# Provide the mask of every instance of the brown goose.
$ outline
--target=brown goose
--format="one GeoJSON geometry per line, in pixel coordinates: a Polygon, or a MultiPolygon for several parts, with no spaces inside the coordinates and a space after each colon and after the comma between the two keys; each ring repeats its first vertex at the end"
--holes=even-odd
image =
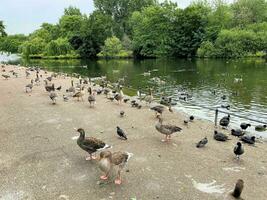
{"type": "Polygon", "coordinates": [[[94,107],[96,101],[95,97],[92,93],[92,90],[90,86],[88,89],[89,94],[88,99],[89,104],[90,102],[90,108],[93,104],[94,107]]]}
{"type": "Polygon", "coordinates": [[[121,172],[129,160],[133,155],[132,153],[124,152],[116,152],[112,153],[109,151],[104,151],[100,153],[99,168],[106,174],[100,177],[103,180],[107,180],[114,166],[118,166],[119,168],[116,180],[115,179],[115,184],[116,184],[120,185],[122,181],[121,178],[121,172]]]}
{"type": "Polygon", "coordinates": [[[80,98],[81,98],[83,102],[83,96],[85,95],[84,86],[83,88],[82,86],[81,91],[77,92],[73,95],[74,99],[76,97],[78,100],[79,102],[80,98]]]}
{"type": "Polygon", "coordinates": [[[25,88],[27,94],[29,91],[32,92],[33,84],[33,80],[31,80],[31,83],[26,85],[25,88]]]}
{"type": "Polygon", "coordinates": [[[74,82],[75,81],[71,80],[71,87],[65,91],[72,93],[75,93],[76,91],[76,90],[74,86],[74,82]]]}
{"type": "Polygon", "coordinates": [[[145,96],[144,99],[147,103],[151,104],[153,102],[154,98],[153,97],[152,90],[153,89],[149,88],[149,95],[145,96]]]}
{"type": "Polygon", "coordinates": [[[115,95],[114,97],[115,101],[116,99],[118,103],[121,104],[124,97],[123,90],[122,92],[122,87],[120,87],[120,92],[115,95]]]}
{"type": "Polygon", "coordinates": [[[80,133],[80,135],[78,139],[77,138],[77,143],[80,148],[89,153],[89,156],[85,159],[87,160],[96,159],[96,157],[94,156],[92,156],[92,154],[98,151],[103,150],[109,148],[111,148],[111,146],[98,139],[91,137],[85,137],[85,133],[84,129],[80,128],[76,130],[76,131],[80,133]]]}
{"type": "Polygon", "coordinates": [[[171,139],[171,135],[176,132],[180,132],[182,129],[179,127],[172,125],[164,125],[162,124],[163,120],[160,116],[159,118],[159,122],[155,125],[156,130],[165,135],[165,137],[166,135],[165,140],[161,140],[164,142],[167,141],[171,139]]]}
{"type": "Polygon", "coordinates": [[[45,82],[45,90],[48,92],[55,91],[55,89],[54,84],[50,85],[51,84],[48,84],[47,80],[43,81],[45,82]]]}
{"type": "MultiPolygon", "coordinates": [[[[154,111],[155,111],[156,115],[157,117],[159,113],[161,116],[165,109],[165,106],[159,105],[149,108],[154,111]]],[[[168,106],[168,110],[171,112],[173,112],[172,108],[170,107],[172,106],[168,106]]]]}
{"type": "Polygon", "coordinates": [[[49,95],[50,99],[52,100],[52,104],[56,104],[56,100],[58,96],[56,92],[52,91],[51,91],[49,95]]]}

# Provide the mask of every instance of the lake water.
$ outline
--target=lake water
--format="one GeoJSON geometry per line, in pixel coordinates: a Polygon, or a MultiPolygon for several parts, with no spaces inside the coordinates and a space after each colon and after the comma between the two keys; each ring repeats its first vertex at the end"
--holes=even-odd
{"type": "MultiPolygon", "coordinates": [[[[158,99],[162,93],[172,97],[173,101],[177,103],[175,107],[178,111],[182,111],[190,115],[194,115],[207,120],[214,121],[215,112],[214,109],[219,108],[219,110],[228,112],[267,123],[267,65],[266,60],[262,59],[219,60],[205,59],[183,60],[185,59],[150,59],[141,61],[127,60],[100,60],[96,61],[76,60],[17,60],[15,62],[28,66],[40,66],[56,72],[78,73],[84,76],[96,77],[105,75],[110,82],[115,82],[119,79],[124,77],[124,85],[129,88],[136,89],[140,88],[142,92],[147,92],[148,87],[153,87],[154,93],[158,99]],[[183,100],[184,94],[188,94],[189,99],[183,100]],[[221,107],[226,105],[230,105],[230,110],[221,107]]],[[[253,125],[258,125],[259,123],[233,116],[231,119],[231,127],[235,128],[239,126],[240,122],[249,122],[253,125]]],[[[267,138],[267,131],[258,134],[267,138]]],[[[255,128],[252,127],[247,130],[253,133],[255,128]]],[[[220,113],[219,119],[226,114],[220,113]]],[[[131,93],[136,93],[135,89],[131,93]]]]}

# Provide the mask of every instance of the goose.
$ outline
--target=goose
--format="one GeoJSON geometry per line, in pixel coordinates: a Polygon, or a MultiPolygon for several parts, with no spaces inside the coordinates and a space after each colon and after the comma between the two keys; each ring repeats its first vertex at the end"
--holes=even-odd
{"type": "Polygon", "coordinates": [[[232,135],[239,137],[244,135],[245,134],[242,130],[238,129],[232,129],[231,132],[232,135]]]}
{"type": "Polygon", "coordinates": [[[89,104],[90,102],[90,108],[92,104],[95,105],[96,100],[94,95],[92,94],[92,90],[90,86],[88,89],[89,94],[88,99],[89,104]]]}
{"type": "Polygon", "coordinates": [[[251,124],[245,123],[241,123],[240,126],[242,130],[245,130],[249,127],[251,127],[251,124]]]}
{"type": "Polygon", "coordinates": [[[125,113],[124,111],[120,111],[120,117],[122,117],[126,114],[125,113]]]}
{"type": "Polygon", "coordinates": [[[244,152],[244,148],[243,148],[241,143],[239,142],[237,142],[237,144],[234,148],[234,154],[235,154],[237,159],[241,158],[240,157],[240,154],[241,156],[244,152]]]}
{"type": "Polygon", "coordinates": [[[255,144],[255,141],[256,137],[255,136],[251,136],[245,135],[241,137],[241,141],[242,141],[249,144],[255,144]]]}
{"type": "MultiPolygon", "coordinates": [[[[155,111],[157,115],[158,112],[161,116],[162,114],[165,109],[165,107],[161,105],[156,105],[158,106],[151,107],[150,109],[155,111]]],[[[168,109],[170,112],[173,112],[171,108],[171,106],[169,106],[168,109]]]]}
{"type": "Polygon", "coordinates": [[[124,152],[120,152],[122,151],[112,153],[109,151],[104,151],[100,153],[99,166],[100,170],[104,172],[106,174],[100,177],[101,180],[107,180],[109,177],[112,170],[114,166],[118,166],[119,168],[116,179],[115,180],[115,184],[120,185],[122,182],[121,176],[121,172],[128,162],[129,160],[133,155],[132,153],[124,152]]]}
{"type": "Polygon", "coordinates": [[[84,86],[83,88],[82,86],[81,91],[77,92],[73,95],[74,99],[76,97],[79,102],[80,98],[81,98],[83,102],[83,96],[85,95],[84,86]]]}
{"type": "Polygon", "coordinates": [[[13,72],[12,75],[16,77],[17,79],[18,77],[18,73],[17,72],[13,72]]]}
{"type": "Polygon", "coordinates": [[[25,88],[27,94],[29,91],[32,92],[33,84],[33,80],[31,80],[31,83],[26,85],[25,88]]]}
{"type": "Polygon", "coordinates": [[[205,146],[208,142],[208,140],[206,136],[205,138],[204,138],[198,142],[196,146],[197,148],[201,148],[205,146]]]}
{"type": "Polygon", "coordinates": [[[154,98],[153,97],[152,90],[153,89],[149,88],[149,95],[147,96],[145,96],[145,101],[149,103],[150,105],[152,103],[154,98]]]}
{"type": "Polygon", "coordinates": [[[53,78],[52,77],[52,76],[48,77],[46,79],[51,82],[53,78]]]}
{"type": "Polygon", "coordinates": [[[122,100],[124,101],[122,102],[126,103],[131,99],[127,98],[122,100]]]}
{"type": "Polygon", "coordinates": [[[180,127],[173,125],[163,125],[162,122],[163,124],[163,119],[160,117],[158,117],[159,121],[158,122],[155,126],[156,130],[162,134],[166,135],[165,140],[161,140],[164,142],[167,141],[171,139],[171,135],[176,132],[180,132],[182,129],[180,127]]]}
{"type": "Polygon", "coordinates": [[[28,77],[32,74],[27,70],[25,71],[26,75],[26,78],[30,78],[28,77]]]}
{"type": "Polygon", "coordinates": [[[52,104],[56,104],[56,100],[58,96],[56,92],[52,91],[51,91],[49,95],[50,99],[52,100],[52,104]]]}
{"type": "Polygon", "coordinates": [[[93,137],[85,137],[85,133],[84,129],[80,128],[76,130],[80,135],[78,139],[77,138],[77,143],[79,147],[88,153],[89,153],[89,156],[85,158],[87,159],[85,160],[89,160],[96,159],[96,157],[94,156],[92,156],[92,154],[97,152],[111,147],[112,146],[108,145],[102,141],[93,137]]]}
{"type": "Polygon", "coordinates": [[[77,92],[76,91],[75,87],[74,86],[74,82],[75,81],[71,80],[71,87],[70,88],[66,90],[66,92],[73,93],[77,92]]]}
{"type": "Polygon", "coordinates": [[[55,91],[55,89],[54,84],[50,85],[48,85],[48,83],[45,79],[45,90],[48,92],[55,91]]]}
{"type": "Polygon", "coordinates": [[[220,123],[219,121],[220,125],[224,128],[227,128],[230,122],[230,116],[228,113],[228,116],[224,116],[220,121],[220,123]]]}
{"type": "Polygon", "coordinates": [[[38,73],[36,73],[35,84],[38,85],[40,84],[40,79],[38,73]]]}
{"type": "Polygon", "coordinates": [[[256,127],[255,125],[255,130],[258,131],[265,131],[267,129],[267,125],[257,125],[256,127]]]}
{"type": "Polygon", "coordinates": [[[4,79],[7,80],[11,77],[9,75],[3,74],[2,73],[2,77],[6,78],[4,79]]]}
{"type": "Polygon", "coordinates": [[[219,133],[221,132],[214,131],[214,138],[215,140],[224,142],[225,141],[230,140],[227,135],[223,134],[225,133],[219,133]]]}
{"type": "Polygon", "coordinates": [[[122,89],[122,87],[120,87],[120,92],[115,95],[114,97],[116,101],[117,101],[120,105],[122,101],[124,96],[122,89]]]}
{"type": "Polygon", "coordinates": [[[69,97],[63,94],[63,99],[66,103],[69,99],[69,97]]]}
{"type": "Polygon", "coordinates": [[[117,127],[117,135],[122,139],[127,140],[127,137],[124,131],[118,126],[117,127]]]}

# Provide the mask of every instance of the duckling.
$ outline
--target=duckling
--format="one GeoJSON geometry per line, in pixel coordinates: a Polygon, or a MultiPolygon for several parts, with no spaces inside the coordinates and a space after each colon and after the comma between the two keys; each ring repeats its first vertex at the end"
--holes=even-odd
{"type": "Polygon", "coordinates": [[[85,133],[84,129],[80,128],[76,130],[76,131],[80,133],[80,135],[78,139],[77,138],[77,143],[79,147],[88,153],[89,153],[89,156],[85,158],[87,159],[85,160],[89,160],[96,159],[96,157],[94,156],[92,156],[92,154],[97,152],[111,147],[112,146],[108,145],[102,141],[93,137],[85,137],[85,133]]]}
{"type": "Polygon", "coordinates": [[[239,137],[244,135],[245,134],[242,130],[238,129],[232,129],[231,132],[232,135],[239,137]]]}
{"type": "Polygon", "coordinates": [[[243,131],[244,131],[249,127],[251,127],[251,124],[245,123],[241,123],[240,126],[243,131]]]}
{"type": "Polygon", "coordinates": [[[80,98],[81,98],[83,102],[83,96],[85,95],[84,86],[83,88],[82,86],[81,91],[77,92],[73,95],[74,99],[76,97],[79,102],[80,98]]]}
{"type": "Polygon", "coordinates": [[[244,152],[244,148],[243,148],[241,143],[239,142],[237,142],[237,144],[234,148],[234,154],[235,154],[237,159],[241,158],[240,157],[240,154],[241,156],[244,152]]]}
{"type": "Polygon", "coordinates": [[[9,75],[3,74],[2,73],[2,77],[6,78],[4,79],[7,80],[11,77],[9,75]]]}
{"type": "Polygon", "coordinates": [[[92,105],[92,103],[94,107],[96,101],[95,97],[92,93],[92,90],[90,86],[88,89],[89,94],[88,99],[89,104],[90,102],[90,108],[92,105]]]}
{"type": "Polygon", "coordinates": [[[162,140],[163,142],[168,141],[171,139],[171,135],[176,132],[180,132],[182,129],[180,127],[172,125],[163,125],[162,122],[163,124],[163,119],[160,117],[158,117],[159,121],[158,122],[155,126],[156,130],[162,134],[166,135],[165,140],[162,140]]]}
{"type": "Polygon", "coordinates": [[[31,80],[31,83],[25,86],[27,87],[25,87],[26,93],[28,93],[29,91],[32,92],[33,84],[33,80],[31,80]]]}
{"type": "Polygon", "coordinates": [[[240,197],[244,187],[244,181],[241,179],[239,179],[236,184],[235,187],[234,191],[232,192],[232,196],[238,199],[240,199],[240,197]]]}
{"type": "Polygon", "coordinates": [[[124,131],[118,126],[117,127],[117,135],[122,139],[127,140],[127,137],[124,131]]]}
{"type": "Polygon", "coordinates": [[[255,125],[255,130],[258,131],[265,131],[267,129],[267,125],[257,125],[256,127],[255,125]]]}
{"type": "Polygon", "coordinates": [[[101,175],[100,179],[105,180],[107,180],[114,166],[118,166],[119,168],[117,176],[115,180],[115,184],[120,185],[122,182],[121,176],[121,172],[128,162],[129,160],[133,155],[132,153],[124,152],[116,152],[112,153],[109,151],[104,151],[100,153],[99,168],[106,174],[102,176],[101,175]]]}
{"type": "Polygon", "coordinates": [[[255,136],[251,136],[245,135],[241,137],[241,141],[242,141],[249,144],[255,144],[255,141],[256,137],[255,136]]]}
{"type": "Polygon", "coordinates": [[[228,116],[224,116],[220,121],[220,123],[219,121],[220,125],[224,128],[227,128],[230,122],[230,116],[228,113],[228,116]]]}
{"type": "Polygon", "coordinates": [[[205,146],[208,142],[208,140],[206,136],[205,138],[204,138],[198,142],[196,146],[197,148],[201,148],[205,146]]]}
{"type": "Polygon", "coordinates": [[[224,142],[225,141],[230,140],[227,135],[223,134],[225,133],[220,133],[216,131],[214,131],[214,138],[215,140],[224,142]]]}
{"type": "Polygon", "coordinates": [[[52,104],[56,104],[56,100],[58,96],[57,93],[56,93],[53,91],[51,91],[49,95],[50,99],[52,100],[52,104]]]}

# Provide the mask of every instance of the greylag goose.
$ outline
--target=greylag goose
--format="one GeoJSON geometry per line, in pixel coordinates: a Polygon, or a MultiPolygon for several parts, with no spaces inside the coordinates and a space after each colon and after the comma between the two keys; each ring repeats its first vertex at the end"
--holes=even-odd
{"type": "Polygon", "coordinates": [[[120,152],[122,151],[112,153],[109,151],[104,151],[100,153],[99,168],[106,174],[100,177],[100,179],[105,180],[107,180],[109,177],[112,170],[114,166],[118,166],[119,168],[117,176],[114,183],[120,185],[122,182],[121,176],[121,172],[130,159],[133,155],[132,153],[124,152],[120,152]]]}
{"type": "Polygon", "coordinates": [[[78,102],[80,99],[81,98],[83,102],[83,96],[85,95],[84,86],[83,88],[82,86],[81,91],[77,92],[73,95],[73,98],[77,98],[78,102]]]}
{"type": "Polygon", "coordinates": [[[76,131],[80,133],[80,135],[78,139],[77,138],[77,143],[79,147],[88,153],[89,153],[89,156],[85,159],[87,160],[96,159],[96,157],[94,156],[92,156],[92,154],[97,152],[111,147],[112,146],[108,145],[102,141],[93,137],[85,137],[85,133],[84,129],[80,128],[76,130],[76,131]]]}
{"type": "Polygon", "coordinates": [[[166,135],[165,136],[165,140],[161,140],[164,142],[167,141],[171,139],[171,135],[176,132],[180,132],[182,129],[180,127],[173,125],[163,125],[162,122],[163,124],[163,119],[160,117],[158,117],[159,121],[158,122],[155,126],[156,130],[162,134],[166,135]]]}
{"type": "Polygon", "coordinates": [[[90,86],[88,89],[89,94],[88,99],[89,104],[90,102],[90,108],[92,105],[92,103],[94,107],[96,101],[95,97],[92,93],[92,90],[90,86]]]}
{"type": "Polygon", "coordinates": [[[25,88],[27,94],[29,91],[32,92],[33,84],[33,80],[31,80],[31,83],[26,85],[25,88]]]}
{"type": "Polygon", "coordinates": [[[56,100],[58,96],[56,92],[52,91],[51,91],[49,95],[50,99],[52,100],[52,104],[56,104],[56,100]]]}

